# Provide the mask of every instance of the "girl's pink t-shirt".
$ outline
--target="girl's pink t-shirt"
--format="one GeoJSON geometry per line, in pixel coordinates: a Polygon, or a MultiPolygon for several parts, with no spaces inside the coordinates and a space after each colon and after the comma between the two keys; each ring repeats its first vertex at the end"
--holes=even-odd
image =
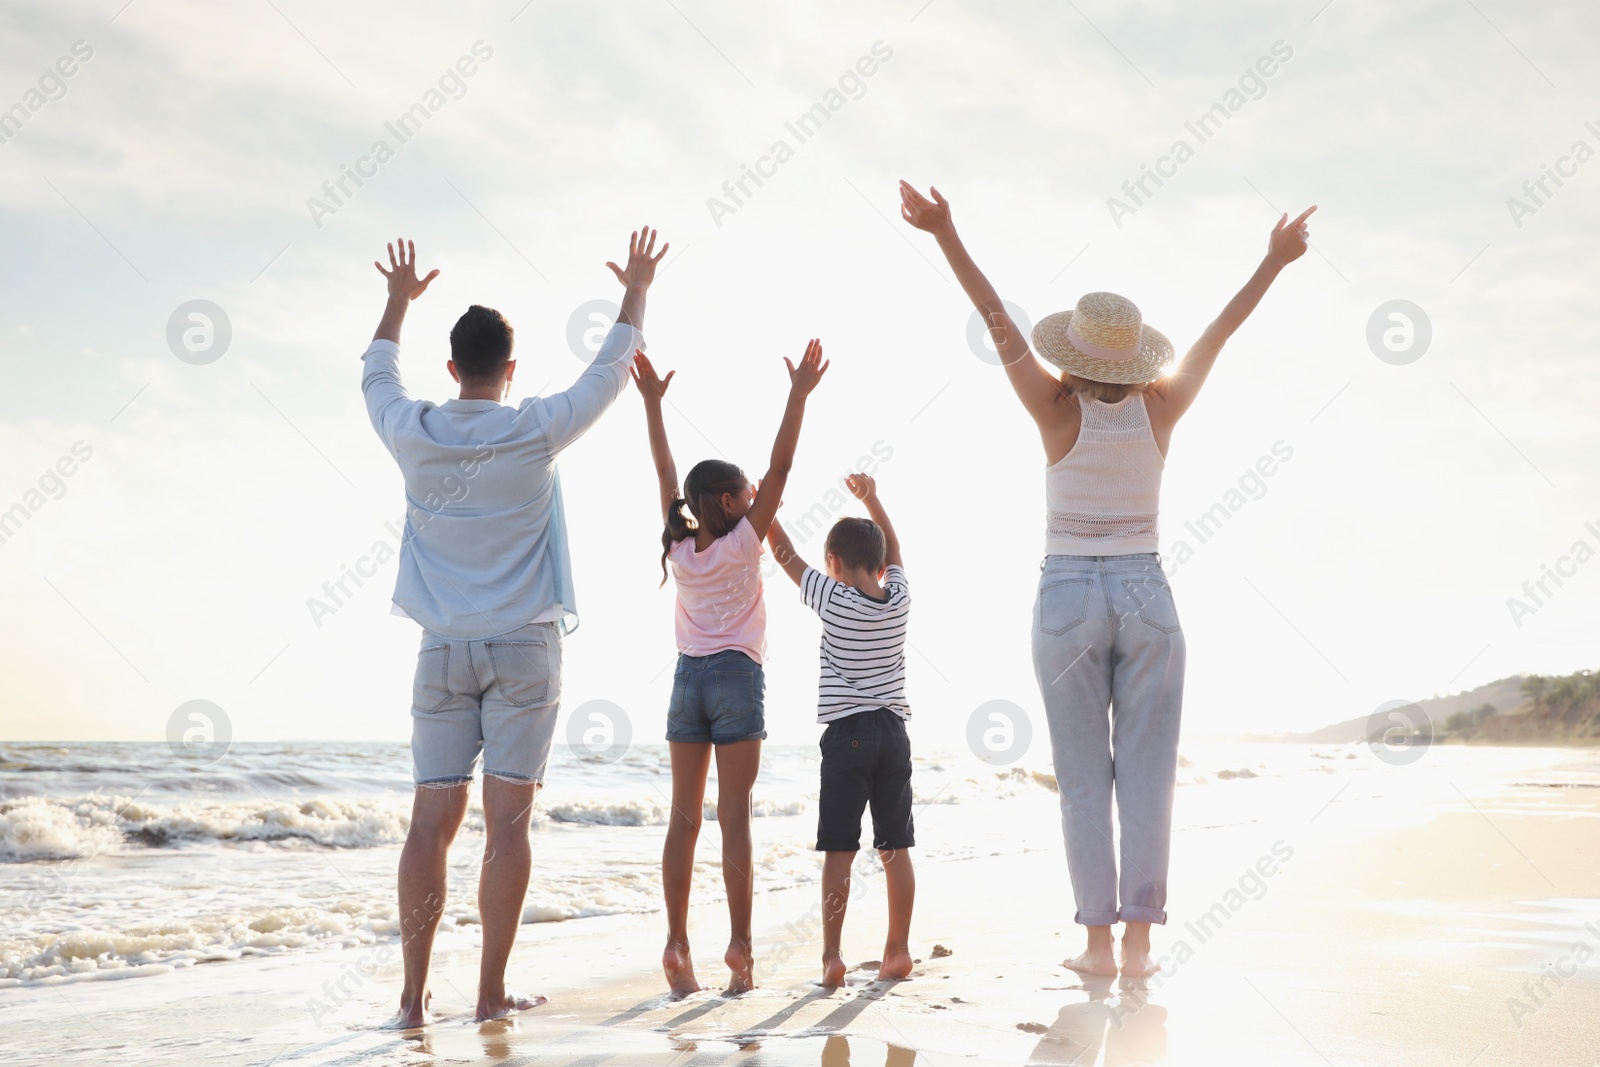
{"type": "Polygon", "coordinates": [[[766,619],[760,563],[765,550],[748,520],[742,517],[733,529],[699,553],[693,535],[674,544],[667,555],[676,584],[675,632],[680,653],[700,657],[731,649],[742,651],[758,663],[763,663],[766,651],[766,619]]]}

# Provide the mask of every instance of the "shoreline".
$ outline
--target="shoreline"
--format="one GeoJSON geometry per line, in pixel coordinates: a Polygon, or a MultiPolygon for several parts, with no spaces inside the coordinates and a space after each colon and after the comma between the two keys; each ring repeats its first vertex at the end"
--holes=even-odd
{"type": "MultiPolygon", "coordinates": [[[[1192,794],[1188,807],[1225,797],[1235,817],[1198,820],[1176,833],[1169,924],[1155,931],[1155,949],[1168,968],[1142,990],[1080,979],[1058,965],[1081,947],[1060,847],[988,852],[921,865],[911,981],[877,985],[859,964],[878,958],[885,915],[881,882],[872,878],[850,904],[843,943],[850,984],[831,994],[819,990],[820,934],[807,919],[818,907],[816,883],[765,892],[757,900],[757,991],[731,1000],[706,991],[671,1002],[657,960],[666,935],[658,912],[523,926],[508,975],[513,987],[550,996],[550,1003],[507,1020],[471,1022],[477,949],[464,943],[436,953],[433,983],[440,1020],[426,1031],[404,1034],[373,1029],[394,1011],[399,960],[361,974],[358,949],[281,956],[229,966],[208,963],[152,979],[10,989],[0,994],[32,1027],[17,1029],[20,1059],[50,1063],[103,1062],[109,1045],[130,1063],[201,1057],[208,1063],[359,1064],[459,1061],[662,1063],[687,1054],[713,1063],[758,1047],[768,1063],[814,1063],[851,1042],[868,1056],[957,1055],[979,1064],[1097,1062],[1214,1062],[1217,1055],[1282,1064],[1492,1063],[1544,1067],[1586,1040],[1599,973],[1592,961],[1558,984],[1528,992],[1579,937],[1600,944],[1582,920],[1600,924],[1600,789],[1552,789],[1518,769],[1493,775],[1423,762],[1419,767],[1290,783],[1264,779],[1192,794]]],[[[725,911],[707,900],[693,908],[690,931],[702,983],[724,979],[725,911]]],[[[1053,814],[1030,801],[1025,810],[1040,818],[1053,814]]],[[[929,833],[946,825],[930,810],[929,833]]]]}

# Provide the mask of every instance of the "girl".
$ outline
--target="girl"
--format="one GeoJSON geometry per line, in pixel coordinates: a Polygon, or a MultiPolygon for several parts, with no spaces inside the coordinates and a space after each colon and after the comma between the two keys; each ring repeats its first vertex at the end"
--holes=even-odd
{"type": "Polygon", "coordinates": [[[1225,343],[1252,312],[1280,271],[1306,252],[1310,208],[1290,223],[1286,213],[1272,231],[1266,256],[1251,277],[1174,369],[1172,344],[1143,321],[1133,302],[1111,293],[1088,293],[1072,311],[1047,316],[1032,331],[1034,346],[1060,373],[1059,379],[1039,362],[956,234],[948,204],[934,188],[931,201],[902,181],[902,215],[911,225],[933,234],[967,294],[989,325],[1012,388],[1037,426],[1046,454],[1047,535],[1033,625],[1033,657],[1050,731],[1077,922],[1089,929],[1087,950],[1062,965],[1083,974],[1116,976],[1110,925],[1122,921],[1121,974],[1146,978],[1159,970],[1150,952],[1150,923],[1164,923],[1185,649],[1183,634],[1157,550],[1158,485],[1174,426],[1193,403],[1225,343]],[[1120,882],[1112,828],[1113,792],[1120,829],[1120,882]]]}
{"type": "Polygon", "coordinates": [[[759,767],[764,728],[765,613],[760,568],[763,541],[777,509],[794,458],[807,398],[827,370],[819,340],[812,338],[798,367],[785,358],[792,386],[765,477],[754,486],[739,467],[721,460],[704,460],[691,469],[679,494],[677,473],[663,423],[661,402],[675,371],[659,379],[644,352],[637,352],[632,375],[644,402],[663,515],[662,585],[670,568],[677,587],[675,626],[679,654],[669,712],[667,733],[673,781],[672,809],[661,862],[669,933],[662,964],[674,996],[683,997],[701,988],[694,974],[687,937],[688,906],[706,782],[713,751],[718,771],[717,819],[722,836],[722,865],[732,932],[724,960],[732,971],[727,996],[753,989],[751,793],[759,767]]]}

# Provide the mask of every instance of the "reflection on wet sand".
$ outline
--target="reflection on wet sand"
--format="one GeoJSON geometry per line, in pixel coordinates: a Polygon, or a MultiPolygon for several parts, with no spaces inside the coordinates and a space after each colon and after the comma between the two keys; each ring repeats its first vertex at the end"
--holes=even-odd
{"type": "Polygon", "coordinates": [[[1088,999],[1070,1003],[1060,1009],[1056,1020],[1042,1036],[1027,1062],[1031,1065],[1084,1064],[1100,1063],[1107,1067],[1126,1067],[1130,1065],[1159,1065],[1167,1063],[1167,1008],[1149,1002],[1148,993],[1136,988],[1125,988],[1113,999],[1111,978],[1086,977],[1083,984],[1088,999]],[[1103,1049],[1104,1059],[1098,1058],[1103,1049]]]}

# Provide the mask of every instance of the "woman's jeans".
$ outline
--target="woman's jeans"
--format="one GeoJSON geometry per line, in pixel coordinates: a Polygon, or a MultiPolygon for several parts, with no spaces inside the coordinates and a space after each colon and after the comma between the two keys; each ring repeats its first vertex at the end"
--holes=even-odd
{"type": "Polygon", "coordinates": [[[1049,555],[1042,564],[1033,625],[1033,657],[1048,722],[1063,818],[1064,836],[1079,925],[1106,926],[1120,921],[1164,923],[1186,646],[1170,588],[1155,553],[1114,556],[1049,555]],[[1120,850],[1113,848],[1112,795],[1115,794],[1120,850]]]}

